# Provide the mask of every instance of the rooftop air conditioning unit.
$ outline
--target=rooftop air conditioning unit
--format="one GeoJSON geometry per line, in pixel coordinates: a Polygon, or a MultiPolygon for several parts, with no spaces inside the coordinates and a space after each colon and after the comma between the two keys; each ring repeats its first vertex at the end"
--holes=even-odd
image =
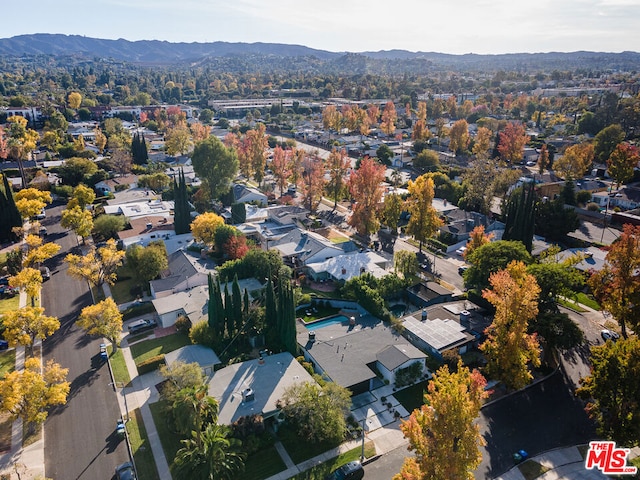
{"type": "Polygon", "coordinates": [[[250,402],[255,400],[255,396],[254,391],[250,388],[246,388],[242,393],[243,402],[250,402]]]}

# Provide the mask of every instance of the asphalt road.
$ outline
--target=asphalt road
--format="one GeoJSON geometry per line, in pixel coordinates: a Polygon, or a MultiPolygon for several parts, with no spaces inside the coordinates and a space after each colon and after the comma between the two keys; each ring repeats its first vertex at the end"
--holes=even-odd
{"type": "Polygon", "coordinates": [[[119,413],[116,394],[109,385],[111,381],[107,365],[99,362],[98,356],[100,340],[88,336],[74,324],[81,308],[92,303],[87,284],[74,279],[66,274],[66,265],[63,261],[65,255],[77,245],[74,233],[68,235],[59,225],[61,207],[47,208],[47,218],[42,222],[48,229],[48,240],[61,245],[61,252],[47,263],[52,273],[51,279],[43,284],[42,296],[46,314],[58,317],[61,323],[61,329],[43,343],[43,356],[45,361],[54,360],[69,370],[67,379],[72,383],[67,404],[51,411],[45,425],[45,472],[47,477],[59,480],[90,480],[111,478],[116,466],[128,460],[127,443],[116,435],[115,428],[119,413]]]}

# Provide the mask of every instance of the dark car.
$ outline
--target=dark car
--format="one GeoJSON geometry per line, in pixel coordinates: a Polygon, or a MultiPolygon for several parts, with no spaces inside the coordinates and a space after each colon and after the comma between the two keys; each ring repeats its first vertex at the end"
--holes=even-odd
{"type": "Polygon", "coordinates": [[[9,345],[7,341],[5,340],[0,340],[0,351],[5,350],[7,350],[9,347],[9,345]]]}
{"type": "Polygon", "coordinates": [[[136,480],[135,472],[131,463],[127,462],[116,467],[115,472],[117,480],[136,480]]]}
{"type": "Polygon", "coordinates": [[[361,480],[364,476],[364,470],[362,464],[358,460],[347,463],[341,466],[326,477],[325,476],[325,480],[361,480]]]}
{"type": "Polygon", "coordinates": [[[0,285],[8,285],[9,283],[9,276],[2,276],[4,277],[0,277],[0,285]]]}
{"type": "Polygon", "coordinates": [[[157,322],[152,319],[142,319],[134,322],[129,325],[128,328],[129,333],[132,334],[138,333],[146,330],[153,329],[157,327],[157,322]]]}

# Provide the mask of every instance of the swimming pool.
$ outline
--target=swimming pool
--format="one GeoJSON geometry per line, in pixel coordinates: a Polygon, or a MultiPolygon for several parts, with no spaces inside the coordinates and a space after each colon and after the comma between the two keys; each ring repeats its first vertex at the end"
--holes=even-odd
{"type": "Polygon", "coordinates": [[[338,324],[343,324],[347,325],[349,322],[349,318],[343,315],[334,316],[312,322],[305,324],[305,328],[312,330],[316,330],[325,327],[329,325],[338,324]]]}

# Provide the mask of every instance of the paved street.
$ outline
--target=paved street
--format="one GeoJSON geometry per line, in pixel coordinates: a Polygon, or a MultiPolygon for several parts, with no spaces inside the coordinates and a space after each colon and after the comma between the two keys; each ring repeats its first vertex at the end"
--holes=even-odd
{"type": "Polygon", "coordinates": [[[48,240],[59,244],[62,248],[59,255],[47,263],[52,271],[51,279],[43,284],[43,305],[47,314],[59,317],[61,324],[60,330],[44,343],[43,357],[45,361],[52,359],[69,369],[68,380],[72,383],[67,405],[52,411],[45,425],[45,471],[47,477],[66,480],[83,479],[91,480],[111,478],[116,465],[128,460],[126,443],[115,434],[115,427],[119,412],[116,396],[109,384],[111,380],[107,366],[97,362],[100,340],[90,338],[74,325],[80,309],[92,302],[87,284],[73,279],[66,274],[66,264],[62,261],[67,252],[77,245],[74,234],[66,234],[59,225],[61,207],[47,208],[47,218],[43,223],[49,231],[48,240]]]}

